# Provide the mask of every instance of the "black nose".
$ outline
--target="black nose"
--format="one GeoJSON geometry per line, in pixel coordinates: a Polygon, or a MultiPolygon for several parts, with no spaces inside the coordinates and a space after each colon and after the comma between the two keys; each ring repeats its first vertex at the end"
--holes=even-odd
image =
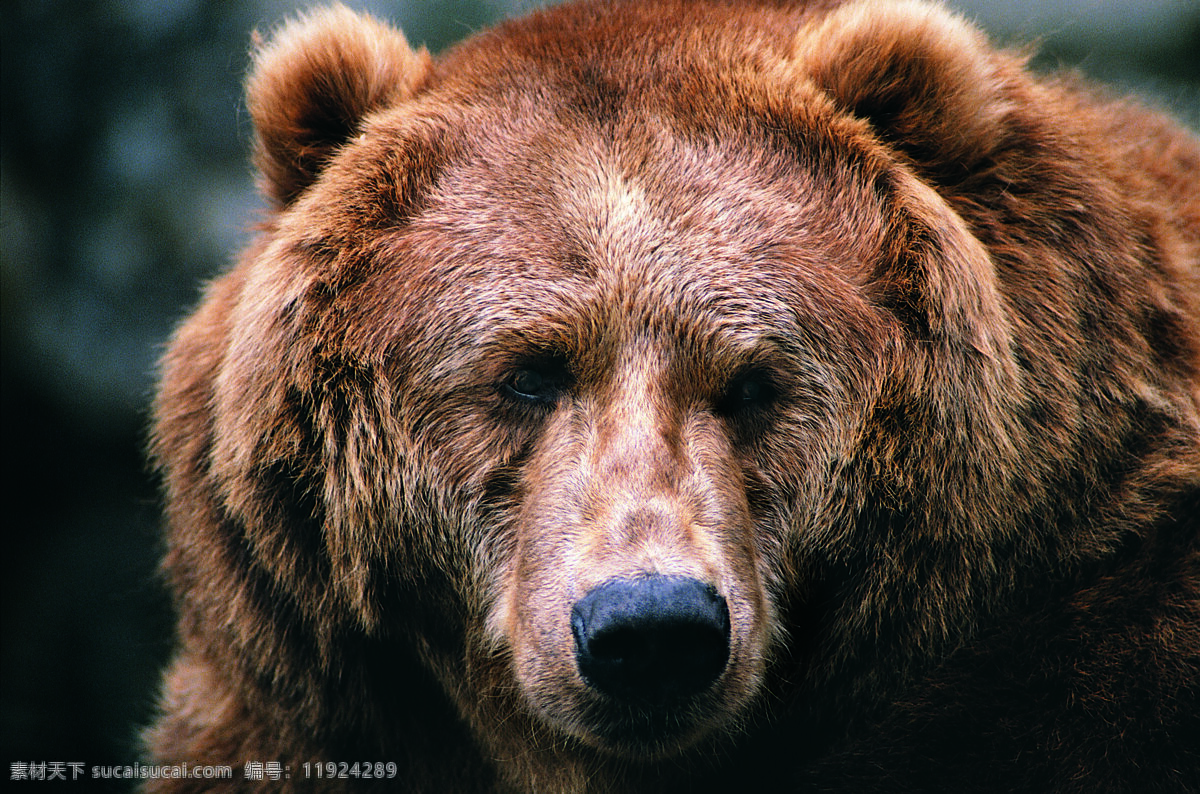
{"type": "Polygon", "coordinates": [[[729,616],[726,601],[710,586],[691,578],[648,576],[634,579],[609,581],[594,588],[575,604],[571,618],[580,675],[591,687],[612,697],[626,701],[661,702],[698,693],[709,687],[723,672],[729,653],[729,616]]]}

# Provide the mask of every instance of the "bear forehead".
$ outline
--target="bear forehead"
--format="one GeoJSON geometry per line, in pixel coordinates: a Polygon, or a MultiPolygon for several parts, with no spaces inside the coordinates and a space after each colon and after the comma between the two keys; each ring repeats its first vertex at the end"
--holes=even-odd
{"type": "Polygon", "coordinates": [[[749,348],[762,338],[788,335],[837,311],[842,318],[868,311],[857,290],[886,234],[885,209],[874,186],[848,163],[852,153],[827,146],[827,162],[798,152],[750,121],[702,136],[634,103],[620,118],[598,121],[550,107],[521,116],[500,102],[454,111],[405,107],[379,117],[339,157],[327,176],[297,210],[308,250],[337,249],[336,269],[360,272],[351,281],[364,289],[346,291],[345,300],[357,311],[372,309],[384,316],[355,324],[412,335],[424,328],[457,330],[465,339],[482,340],[541,331],[587,347],[584,331],[610,337],[624,329],[665,331],[677,337],[698,331],[749,348]],[[405,212],[375,216],[387,193],[410,179],[414,161],[430,172],[426,181],[409,188],[405,212]]]}
{"type": "Polygon", "coordinates": [[[426,91],[367,118],[361,134],[342,147],[309,192],[280,216],[274,242],[290,250],[283,267],[296,302],[317,297],[310,310],[327,317],[325,339],[369,354],[402,346],[429,355],[523,346],[579,353],[649,335],[685,340],[702,356],[746,357],[753,351],[820,337],[812,349],[875,347],[881,319],[862,291],[890,234],[886,192],[876,184],[888,165],[875,155],[870,133],[833,109],[824,94],[782,67],[782,42],[737,55],[689,46],[676,52],[655,36],[601,37],[585,48],[592,34],[581,28],[556,39],[580,50],[569,59],[510,36],[486,37],[446,58],[426,91]]]}

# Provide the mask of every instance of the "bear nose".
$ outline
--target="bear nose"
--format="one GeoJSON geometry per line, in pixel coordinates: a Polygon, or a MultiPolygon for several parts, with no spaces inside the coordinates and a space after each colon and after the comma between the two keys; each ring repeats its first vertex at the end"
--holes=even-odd
{"type": "Polygon", "coordinates": [[[696,694],[712,685],[724,670],[729,654],[730,623],[726,600],[711,586],[691,578],[656,575],[609,581],[594,588],[575,604],[571,617],[579,673],[590,687],[622,701],[659,703],[696,694]]]}

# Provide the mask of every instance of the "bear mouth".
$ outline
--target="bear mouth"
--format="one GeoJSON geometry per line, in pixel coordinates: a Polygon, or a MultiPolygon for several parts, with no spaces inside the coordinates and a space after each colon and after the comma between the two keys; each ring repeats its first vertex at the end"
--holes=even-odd
{"type": "Polygon", "coordinates": [[[722,721],[717,717],[721,711],[711,694],[703,697],[677,698],[654,703],[632,704],[606,700],[591,703],[583,710],[582,721],[586,727],[586,740],[603,750],[619,755],[648,760],[652,760],[680,753],[698,742],[722,721]]]}

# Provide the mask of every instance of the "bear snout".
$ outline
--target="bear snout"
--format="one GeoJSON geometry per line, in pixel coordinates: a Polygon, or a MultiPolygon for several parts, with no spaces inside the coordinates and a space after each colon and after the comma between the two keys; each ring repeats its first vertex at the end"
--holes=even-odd
{"type": "Polygon", "coordinates": [[[692,578],[654,575],[628,579],[614,579],[595,587],[575,604],[570,615],[579,674],[589,687],[616,700],[628,703],[661,704],[699,694],[713,685],[724,671],[730,654],[730,623],[727,603],[714,587],[692,578]]]}

